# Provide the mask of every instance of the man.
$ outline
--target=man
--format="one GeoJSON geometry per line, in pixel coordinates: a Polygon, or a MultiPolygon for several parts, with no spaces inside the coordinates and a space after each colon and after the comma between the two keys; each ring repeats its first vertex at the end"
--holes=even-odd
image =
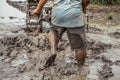
{"type": "MultiPolygon", "coordinates": [[[[83,65],[84,61],[86,57],[86,43],[85,30],[85,26],[83,13],[85,13],[85,10],[88,4],[89,4],[89,0],[53,0],[53,5],[54,3],[52,10],[52,19],[51,23],[52,23],[51,29],[48,34],[49,41],[51,45],[51,49],[53,54],[56,55],[55,51],[57,47],[58,42],[64,32],[67,31],[67,34],[70,42],[71,48],[71,49],[75,51],[76,58],[78,63],[78,65],[83,65]]],[[[37,7],[33,12],[33,14],[37,14],[41,11],[43,6],[44,6],[47,1],[48,0],[40,0],[37,7]]],[[[54,60],[55,58],[57,56],[54,56],[54,60]]]]}

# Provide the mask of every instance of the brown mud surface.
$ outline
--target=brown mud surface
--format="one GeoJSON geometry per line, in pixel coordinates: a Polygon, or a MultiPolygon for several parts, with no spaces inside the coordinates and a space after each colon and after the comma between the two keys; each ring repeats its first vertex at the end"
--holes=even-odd
{"type": "Polygon", "coordinates": [[[41,33],[37,35],[31,34],[29,35],[25,33],[25,32],[21,30],[16,33],[14,33],[10,35],[6,35],[0,38],[0,79],[2,80],[119,80],[120,77],[118,75],[120,74],[117,74],[116,69],[114,72],[114,66],[118,68],[119,71],[120,63],[120,50],[119,52],[120,44],[120,40],[108,36],[110,35],[104,35],[101,30],[100,32],[96,29],[91,29],[95,31],[89,32],[87,33],[88,53],[84,66],[80,68],[77,66],[75,57],[74,52],[70,50],[70,46],[65,33],[60,41],[59,46],[57,53],[58,54],[54,64],[50,67],[44,68],[47,58],[51,55],[50,50],[50,46],[48,41],[47,36],[45,33],[41,33]],[[114,78],[114,76],[117,76],[119,78],[115,79],[114,78]]]}
{"type": "MultiPolygon", "coordinates": [[[[119,72],[120,68],[120,33],[120,28],[118,24],[117,27],[115,27],[99,28],[100,26],[96,25],[94,28],[93,26],[89,28],[89,32],[86,32],[87,38],[88,48],[87,57],[84,66],[80,67],[77,66],[75,56],[73,51],[71,51],[70,47],[66,33],[65,32],[63,36],[59,43],[57,53],[58,54],[54,64],[52,66],[44,68],[47,58],[51,55],[50,50],[50,45],[47,38],[47,34],[45,33],[40,33],[36,34],[36,33],[29,34],[22,29],[8,30],[9,32],[3,34],[1,30],[0,37],[0,80],[120,80],[119,72]]],[[[8,27],[12,27],[15,25],[12,25],[8,27]]],[[[6,26],[5,24],[1,26],[6,26]]]]}

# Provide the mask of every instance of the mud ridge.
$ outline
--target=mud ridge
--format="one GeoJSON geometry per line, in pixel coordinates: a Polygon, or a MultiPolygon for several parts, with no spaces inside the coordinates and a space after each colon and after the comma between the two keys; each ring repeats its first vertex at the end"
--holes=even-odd
{"type": "Polygon", "coordinates": [[[7,0],[7,3],[12,6],[23,12],[26,12],[26,1],[11,1],[7,0]]]}

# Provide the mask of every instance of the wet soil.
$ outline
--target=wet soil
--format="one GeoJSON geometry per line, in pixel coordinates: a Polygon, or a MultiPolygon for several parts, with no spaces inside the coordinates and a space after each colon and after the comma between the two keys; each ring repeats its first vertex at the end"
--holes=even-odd
{"type": "MultiPolygon", "coordinates": [[[[0,35],[0,80],[118,80],[120,79],[119,75],[120,63],[120,40],[119,35],[120,37],[119,30],[120,32],[119,25],[116,25],[119,27],[114,27],[114,31],[112,27],[102,28],[102,29],[98,27],[101,27],[97,25],[97,27],[91,27],[89,28],[89,32],[86,32],[87,38],[88,49],[87,54],[88,52],[87,57],[84,65],[80,67],[78,67],[76,61],[75,56],[73,51],[71,51],[70,47],[66,33],[65,32],[63,36],[59,43],[57,52],[57,56],[54,64],[48,67],[44,67],[46,63],[46,61],[51,54],[50,49],[50,45],[47,38],[47,34],[45,33],[37,33],[36,35],[36,32],[30,33],[27,32],[22,29],[18,29],[8,30],[9,32],[2,34],[3,32],[0,35]]],[[[8,27],[15,26],[13,25],[12,25],[8,27]]],[[[1,26],[6,26],[5,24],[1,26]]]]}
{"type": "Polygon", "coordinates": [[[12,6],[23,12],[26,12],[26,1],[15,1],[7,0],[7,3],[12,6]]]}
{"type": "MultiPolygon", "coordinates": [[[[46,33],[41,33],[37,35],[31,34],[29,35],[25,32],[21,30],[16,33],[14,33],[10,35],[6,35],[1,38],[0,39],[0,65],[0,75],[1,73],[0,79],[3,80],[29,80],[69,80],[67,79],[74,80],[110,80],[114,80],[114,76],[117,75],[116,72],[112,67],[115,66],[120,67],[120,57],[118,56],[120,51],[119,52],[120,45],[120,41],[118,40],[103,34],[101,30],[101,33],[100,33],[96,30],[95,29],[93,33],[91,31],[87,33],[88,47],[88,54],[85,63],[83,67],[78,67],[76,61],[75,57],[74,52],[70,50],[70,46],[67,38],[65,33],[60,41],[59,46],[57,53],[58,54],[54,64],[53,65],[48,67],[44,67],[47,59],[51,54],[50,51],[50,46],[47,37],[46,33]],[[112,52],[110,51],[111,49],[115,51],[112,52]],[[107,36],[106,37],[106,38],[103,37],[107,36]]],[[[119,76],[118,79],[119,80],[119,76]]]]}
{"type": "Polygon", "coordinates": [[[119,15],[120,11],[120,5],[98,5],[92,4],[88,6],[88,10],[87,10],[89,17],[90,20],[89,21],[90,23],[88,24],[95,24],[91,26],[96,27],[97,27],[96,24],[98,24],[98,23],[102,25],[101,27],[105,27],[103,26],[108,27],[119,25],[120,25],[120,16],[119,18],[120,14],[119,15]]]}

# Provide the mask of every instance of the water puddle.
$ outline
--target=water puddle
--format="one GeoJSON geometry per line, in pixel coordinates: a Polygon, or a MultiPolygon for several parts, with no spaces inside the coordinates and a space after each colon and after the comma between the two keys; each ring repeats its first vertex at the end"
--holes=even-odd
{"type": "MultiPolygon", "coordinates": [[[[0,0],[0,4],[2,7],[0,7],[0,9],[1,11],[0,11],[0,25],[1,23],[14,23],[17,24],[19,23],[22,24],[23,23],[24,24],[25,23],[25,13],[23,13],[21,12],[15,8],[7,4],[6,0],[0,0]]],[[[19,0],[16,0],[19,1],[19,0]]],[[[20,1],[21,1],[21,0],[20,1]]]]}

